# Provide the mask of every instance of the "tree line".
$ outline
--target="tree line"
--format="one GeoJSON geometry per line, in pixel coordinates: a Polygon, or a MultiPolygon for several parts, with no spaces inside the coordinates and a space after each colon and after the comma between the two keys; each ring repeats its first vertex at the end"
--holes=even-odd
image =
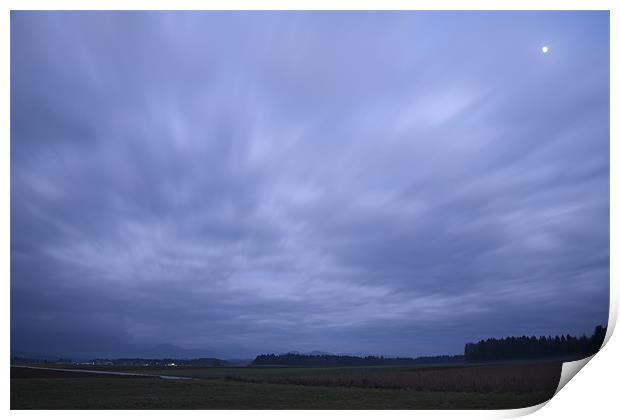
{"type": "Polygon", "coordinates": [[[512,336],[498,339],[492,338],[466,344],[464,352],[466,360],[470,362],[504,360],[543,358],[570,358],[575,357],[580,358],[589,356],[597,352],[603,343],[607,328],[599,325],[595,329],[593,335],[589,337],[584,336],[576,337],[571,335],[530,337],[525,336],[517,337],[512,336]]]}
{"type": "Polygon", "coordinates": [[[405,357],[359,356],[337,355],[328,354],[312,355],[295,353],[277,354],[260,354],[253,360],[253,365],[307,366],[314,367],[347,366],[408,365],[423,364],[444,364],[508,360],[554,358],[571,358],[576,359],[589,356],[597,352],[602,345],[606,332],[606,327],[598,325],[595,329],[592,336],[575,337],[570,335],[531,337],[523,336],[519,337],[491,338],[472,343],[465,344],[464,355],[444,356],[428,356],[415,358],[405,357]]]}
{"type": "Polygon", "coordinates": [[[452,363],[465,363],[464,356],[439,356],[414,358],[404,357],[397,357],[391,358],[380,356],[369,356],[361,357],[357,356],[335,355],[306,355],[294,353],[288,353],[284,354],[262,354],[257,356],[253,362],[254,365],[273,365],[326,367],[333,366],[363,366],[392,365],[427,364],[435,363],[439,364],[452,363]]]}

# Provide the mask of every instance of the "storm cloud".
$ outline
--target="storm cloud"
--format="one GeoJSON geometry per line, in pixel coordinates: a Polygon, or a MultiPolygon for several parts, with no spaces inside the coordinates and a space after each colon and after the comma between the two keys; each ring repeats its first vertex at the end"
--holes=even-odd
{"type": "Polygon", "coordinates": [[[233,358],[293,350],[410,355],[461,353],[466,342],[492,336],[590,333],[597,323],[607,323],[609,295],[609,13],[600,12],[12,12],[11,21],[11,348],[68,355],[116,355],[133,346],[169,343],[233,358]]]}

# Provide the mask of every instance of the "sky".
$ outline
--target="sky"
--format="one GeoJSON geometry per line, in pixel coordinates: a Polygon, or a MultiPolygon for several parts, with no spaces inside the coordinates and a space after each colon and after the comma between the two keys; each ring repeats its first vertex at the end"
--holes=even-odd
{"type": "Polygon", "coordinates": [[[596,324],[607,324],[609,298],[609,13],[595,12],[11,12],[11,349],[73,357],[144,355],[149,348],[163,344],[198,350],[203,356],[250,357],[266,352],[309,351],[414,356],[462,353],[465,342],[510,335],[591,334],[596,324]]]}

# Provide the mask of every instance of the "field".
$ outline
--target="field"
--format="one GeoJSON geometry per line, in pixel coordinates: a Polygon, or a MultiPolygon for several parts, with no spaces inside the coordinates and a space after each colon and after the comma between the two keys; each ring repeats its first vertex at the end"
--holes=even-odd
{"type": "Polygon", "coordinates": [[[99,374],[11,368],[11,409],[308,409],[492,409],[519,408],[538,404],[551,398],[559,381],[562,364],[558,362],[540,363],[499,365],[315,368],[267,367],[263,368],[202,368],[99,367],[89,369],[190,377],[192,380],[167,380],[154,377],[128,377],[99,374]]]}

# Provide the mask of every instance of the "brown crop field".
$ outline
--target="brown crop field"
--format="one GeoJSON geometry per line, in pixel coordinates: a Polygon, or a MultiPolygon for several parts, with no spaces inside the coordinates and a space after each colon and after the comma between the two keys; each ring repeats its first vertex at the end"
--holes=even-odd
{"type": "Polygon", "coordinates": [[[439,368],[429,369],[356,369],[327,372],[295,373],[291,374],[245,375],[229,375],[227,379],[250,382],[324,386],[343,386],[369,388],[407,389],[423,391],[492,392],[509,392],[522,393],[551,390],[555,390],[559,381],[561,370],[561,363],[537,363],[530,364],[496,365],[439,368]]]}

